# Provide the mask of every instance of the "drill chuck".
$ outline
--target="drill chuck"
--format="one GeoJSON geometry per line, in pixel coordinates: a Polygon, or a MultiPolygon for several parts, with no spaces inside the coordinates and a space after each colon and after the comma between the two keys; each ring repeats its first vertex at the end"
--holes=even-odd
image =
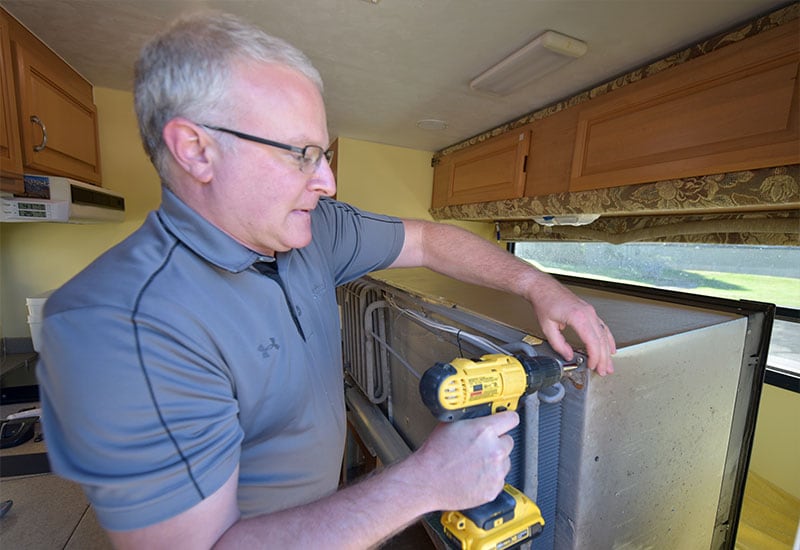
{"type": "Polygon", "coordinates": [[[527,374],[527,383],[526,394],[533,393],[558,383],[561,379],[564,372],[561,364],[556,358],[542,355],[531,357],[518,357],[527,374]]]}

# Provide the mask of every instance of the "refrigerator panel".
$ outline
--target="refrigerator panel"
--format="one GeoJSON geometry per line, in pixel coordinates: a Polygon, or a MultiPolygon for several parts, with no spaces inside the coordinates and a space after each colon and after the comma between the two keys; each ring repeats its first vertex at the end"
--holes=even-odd
{"type": "MultiPolygon", "coordinates": [[[[566,281],[574,292],[594,306],[616,336],[615,375],[602,378],[581,368],[562,380],[566,395],[560,403],[540,406],[536,396],[526,397],[519,446],[518,486],[534,499],[549,498],[554,489],[540,480],[557,477],[557,504],[546,518],[546,531],[533,543],[534,550],[598,548],[732,548],[749,456],[774,309],[770,304],[711,299],[686,294],[603,283],[566,281]],[[553,430],[552,418],[560,419],[553,430]]],[[[458,282],[423,269],[382,271],[339,289],[344,314],[345,365],[362,362],[370,366],[366,386],[384,389],[372,401],[412,450],[420,445],[437,423],[419,397],[418,381],[424,371],[438,361],[447,362],[458,356],[476,358],[487,352],[463,336],[468,332],[501,345],[520,342],[525,336],[543,337],[531,305],[520,297],[458,282]],[[429,327],[430,321],[456,328],[452,333],[429,327]],[[422,314],[425,322],[408,314],[408,310],[422,314]]],[[[578,351],[583,346],[569,330],[567,339],[578,351]]]]}
{"type": "Polygon", "coordinates": [[[746,319],[741,319],[625,348],[615,357],[616,375],[603,379],[591,376],[584,391],[567,385],[562,436],[557,534],[558,548],[710,548],[714,532],[739,378],[746,319]]]}

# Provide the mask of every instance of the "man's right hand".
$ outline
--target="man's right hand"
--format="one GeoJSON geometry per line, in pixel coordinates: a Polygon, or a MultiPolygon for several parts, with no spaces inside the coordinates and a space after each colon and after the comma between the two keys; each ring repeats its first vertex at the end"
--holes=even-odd
{"type": "Polygon", "coordinates": [[[499,494],[504,485],[504,480],[510,468],[510,453],[513,447],[513,439],[506,433],[519,424],[519,417],[516,412],[508,411],[494,415],[438,425],[419,449],[410,458],[416,462],[417,482],[423,484],[439,501],[438,510],[457,510],[469,508],[491,501],[499,494]]]}

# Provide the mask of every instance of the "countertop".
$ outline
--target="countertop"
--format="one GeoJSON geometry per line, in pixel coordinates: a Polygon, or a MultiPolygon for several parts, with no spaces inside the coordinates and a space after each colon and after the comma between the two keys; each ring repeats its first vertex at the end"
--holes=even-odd
{"type": "MultiPolygon", "coordinates": [[[[0,449],[0,501],[12,500],[13,504],[7,515],[0,520],[0,547],[21,549],[58,548],[74,549],[89,548],[100,550],[111,549],[110,544],[83,492],[79,485],[50,473],[46,458],[46,441],[32,439],[15,447],[0,449]],[[28,475],[16,475],[23,471],[32,473],[28,475]]],[[[4,418],[8,415],[25,409],[39,407],[39,402],[0,404],[0,417],[4,418]]],[[[36,434],[41,434],[41,427],[37,423],[36,434]]],[[[23,358],[23,364],[32,358],[23,358]]]]}

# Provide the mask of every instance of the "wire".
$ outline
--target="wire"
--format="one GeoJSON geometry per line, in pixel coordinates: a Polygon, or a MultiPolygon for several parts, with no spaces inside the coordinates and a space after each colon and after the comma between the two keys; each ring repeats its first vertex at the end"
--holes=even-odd
{"type": "Polygon", "coordinates": [[[491,353],[507,354],[506,350],[502,347],[481,336],[470,333],[456,327],[435,321],[421,313],[402,307],[395,303],[394,300],[387,297],[386,301],[393,307],[402,313],[427,326],[443,332],[456,335],[459,347],[461,353],[461,339],[471,343],[477,347],[491,353]]]}

